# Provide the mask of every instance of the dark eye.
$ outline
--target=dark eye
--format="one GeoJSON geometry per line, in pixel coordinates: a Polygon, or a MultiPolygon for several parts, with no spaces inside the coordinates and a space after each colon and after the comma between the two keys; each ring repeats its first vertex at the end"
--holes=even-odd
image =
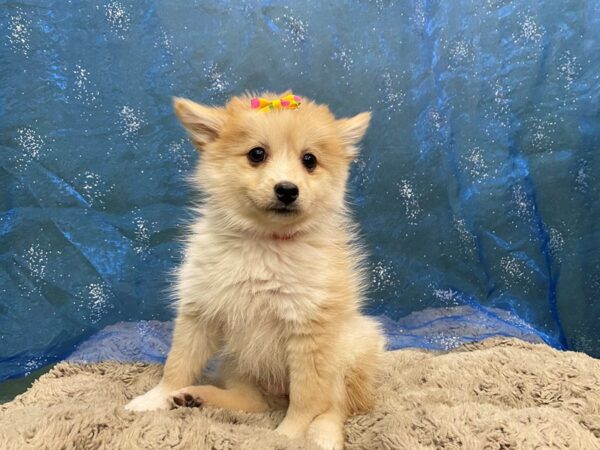
{"type": "Polygon", "coordinates": [[[313,171],[316,167],[317,163],[317,159],[314,155],[310,153],[307,153],[303,155],[302,159],[302,163],[308,171],[313,171]]]}
{"type": "Polygon", "coordinates": [[[251,162],[257,164],[263,162],[266,158],[267,155],[265,150],[263,148],[259,147],[255,147],[248,152],[247,156],[250,161],[251,162]]]}

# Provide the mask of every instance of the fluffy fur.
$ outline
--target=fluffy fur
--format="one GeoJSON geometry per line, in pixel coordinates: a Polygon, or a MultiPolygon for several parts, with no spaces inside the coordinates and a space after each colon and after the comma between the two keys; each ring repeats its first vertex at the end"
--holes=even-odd
{"type": "MultiPolygon", "coordinates": [[[[287,415],[276,430],[292,438],[306,436],[325,449],[343,448],[343,423],[349,414],[372,409],[376,376],[385,341],[376,321],[359,313],[365,285],[361,254],[345,202],[346,185],[350,163],[356,157],[357,146],[368,126],[370,115],[366,112],[349,119],[336,119],[327,107],[305,99],[300,109],[262,113],[250,109],[250,96],[235,97],[223,108],[208,107],[183,99],[175,99],[174,110],[202,155],[195,177],[203,196],[197,221],[193,224],[186,246],[186,258],[176,277],[177,315],[172,345],[160,385],[126,405],[131,410],[167,409],[175,405],[203,405],[258,412],[287,405],[287,415]],[[284,180],[298,185],[299,195],[289,211],[278,212],[271,209],[278,203],[273,187],[284,180]],[[222,362],[216,386],[192,386],[210,358],[217,354],[222,362]],[[248,160],[249,149],[262,146],[268,155],[266,161],[255,165],[248,160]],[[311,172],[301,162],[306,151],[316,155],[317,167],[311,172]]],[[[262,97],[279,98],[268,92],[262,97]]]]}

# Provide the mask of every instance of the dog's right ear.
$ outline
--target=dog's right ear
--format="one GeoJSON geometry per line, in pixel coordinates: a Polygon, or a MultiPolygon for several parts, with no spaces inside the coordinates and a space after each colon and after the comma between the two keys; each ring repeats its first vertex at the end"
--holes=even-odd
{"type": "Polygon", "coordinates": [[[204,146],[212,142],[218,138],[221,132],[225,122],[226,114],[224,110],[220,108],[211,107],[199,104],[187,99],[174,97],[173,102],[174,109],[177,116],[188,132],[192,140],[198,149],[202,150],[204,146]]]}

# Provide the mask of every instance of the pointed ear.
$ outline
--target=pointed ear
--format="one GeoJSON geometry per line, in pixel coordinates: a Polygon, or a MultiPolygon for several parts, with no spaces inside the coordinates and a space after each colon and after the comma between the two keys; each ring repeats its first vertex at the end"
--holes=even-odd
{"type": "Polygon", "coordinates": [[[199,104],[187,99],[174,97],[173,102],[175,113],[187,131],[197,148],[202,149],[205,145],[210,143],[217,139],[221,132],[225,122],[226,114],[224,110],[220,108],[211,107],[199,104]]]}
{"type": "Polygon", "coordinates": [[[363,137],[369,125],[371,114],[370,112],[363,112],[353,117],[340,119],[337,121],[341,136],[343,145],[350,151],[352,157],[356,156],[357,150],[357,145],[363,137]]]}

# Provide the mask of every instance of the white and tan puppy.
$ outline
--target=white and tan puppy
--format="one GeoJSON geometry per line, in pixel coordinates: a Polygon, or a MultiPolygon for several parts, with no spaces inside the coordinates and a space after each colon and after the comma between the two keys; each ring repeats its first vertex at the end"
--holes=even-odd
{"type": "MultiPolygon", "coordinates": [[[[304,100],[300,108],[262,112],[251,108],[251,96],[235,97],[223,108],[204,106],[185,99],[175,99],[175,111],[202,155],[195,179],[203,195],[198,217],[187,238],[185,262],[179,270],[176,287],[177,311],[172,346],[159,385],[128,403],[127,408],[138,411],[200,405],[256,412],[287,404],[287,414],[276,430],[291,438],[306,436],[325,449],[343,448],[343,423],[348,415],[374,407],[374,384],[385,341],[376,322],[360,313],[365,285],[363,259],[345,201],[349,165],[356,156],[357,146],[368,126],[370,113],[363,113],[351,118],[336,119],[326,106],[304,100]],[[219,386],[194,384],[213,355],[221,359],[219,386]]],[[[272,100],[279,96],[267,93],[262,96],[272,100]]]]}

